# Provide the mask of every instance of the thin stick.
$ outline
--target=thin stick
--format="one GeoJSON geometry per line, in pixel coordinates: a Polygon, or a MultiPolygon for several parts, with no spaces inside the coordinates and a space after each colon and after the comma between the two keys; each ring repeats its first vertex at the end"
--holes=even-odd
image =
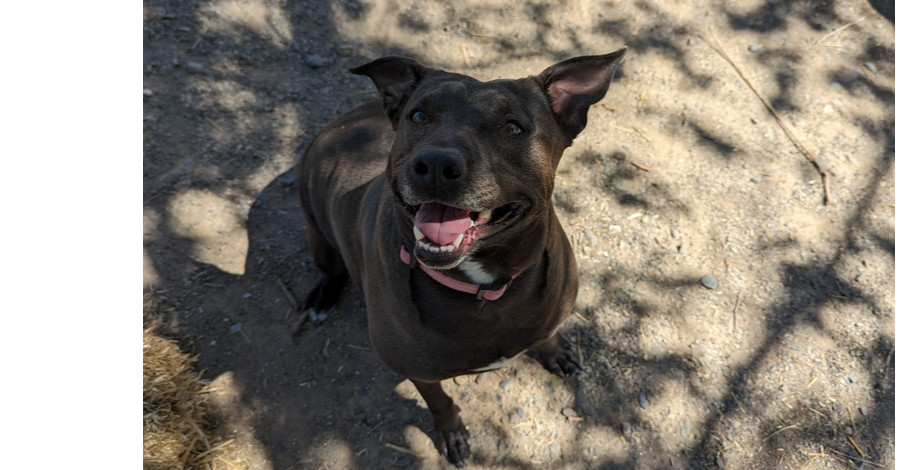
{"type": "Polygon", "coordinates": [[[835,35],[843,31],[866,20],[866,18],[861,18],[853,22],[842,26],[837,28],[833,31],[824,35],[815,42],[816,45],[821,43],[830,37],[835,35]]]}
{"type": "Polygon", "coordinates": [[[387,442],[385,445],[390,448],[394,450],[414,456],[421,459],[421,455],[409,449],[387,442]]]}
{"type": "Polygon", "coordinates": [[[885,466],[881,464],[871,461],[867,460],[837,451],[833,449],[828,449],[832,452],[840,456],[863,463],[871,465],[882,468],[885,468],[885,466]]]}
{"type": "Polygon", "coordinates": [[[763,439],[763,442],[766,441],[772,437],[784,431],[791,429],[799,428],[800,427],[797,423],[792,425],[786,426],[781,428],[767,436],[767,437],[763,439]]]}
{"type": "Polygon", "coordinates": [[[745,414],[746,413],[746,409],[743,406],[740,401],[737,397],[732,391],[731,394],[731,395],[734,400],[737,404],[741,411],[742,412],[745,414]]]}
{"type": "Polygon", "coordinates": [[[847,436],[848,439],[851,444],[858,454],[862,457],[866,457],[865,453],[863,452],[851,436],[847,436]]]}
{"type": "Polygon", "coordinates": [[[240,466],[236,463],[230,460],[223,457],[218,457],[215,459],[224,463],[233,469],[239,470],[243,467],[240,466]]]}
{"type": "Polygon", "coordinates": [[[235,440],[232,438],[220,443],[209,449],[199,454],[195,458],[195,460],[199,460],[216,451],[228,445],[235,440]]]}
{"type": "Polygon", "coordinates": [[[302,331],[302,328],[308,319],[309,317],[309,311],[305,311],[301,315],[296,328],[291,335],[294,337],[299,337],[302,331]]]}
{"type": "Polygon", "coordinates": [[[628,161],[628,163],[629,163],[638,169],[643,171],[648,172],[650,171],[650,168],[647,167],[632,161],[628,161]]]}
{"type": "Polygon", "coordinates": [[[281,280],[280,278],[276,279],[276,280],[281,290],[294,310],[299,310],[299,303],[286,286],[281,280]]]}
{"type": "Polygon", "coordinates": [[[828,205],[831,201],[829,185],[829,174],[824,170],[808,148],[797,138],[788,124],[783,120],[763,94],[757,89],[736,64],[727,54],[721,46],[717,39],[716,35],[710,31],[711,36],[714,44],[708,43],[718,54],[732,66],[740,77],[763,103],[795,146],[813,166],[822,179],[824,191],[824,204],[828,205]]]}
{"type": "Polygon", "coordinates": [[[466,49],[464,45],[460,45],[460,49],[466,68],[471,68],[471,63],[468,56],[466,49]]]}
{"type": "Polygon", "coordinates": [[[737,294],[732,314],[733,322],[732,332],[736,332],[737,328],[737,309],[738,309],[741,297],[742,289],[740,289],[737,294]]]}
{"type": "Polygon", "coordinates": [[[184,456],[181,460],[181,467],[184,468],[190,456],[190,454],[193,450],[198,440],[198,436],[194,436],[192,439],[190,444],[184,454],[184,456]]]}
{"type": "Polygon", "coordinates": [[[577,333],[577,342],[576,344],[577,348],[577,352],[580,366],[583,366],[583,358],[581,346],[581,336],[579,330],[577,333]]]}
{"type": "Polygon", "coordinates": [[[640,129],[635,126],[633,126],[633,128],[637,133],[639,135],[645,140],[650,143],[651,143],[651,141],[640,129]]]}

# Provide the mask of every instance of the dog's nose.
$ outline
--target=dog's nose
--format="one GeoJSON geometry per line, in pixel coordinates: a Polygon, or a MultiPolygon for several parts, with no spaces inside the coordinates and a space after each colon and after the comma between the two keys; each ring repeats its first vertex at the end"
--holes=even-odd
{"type": "Polygon", "coordinates": [[[415,179],[424,187],[433,190],[443,190],[454,184],[464,175],[465,165],[463,158],[455,152],[440,150],[427,150],[416,155],[412,162],[412,168],[415,179]]]}

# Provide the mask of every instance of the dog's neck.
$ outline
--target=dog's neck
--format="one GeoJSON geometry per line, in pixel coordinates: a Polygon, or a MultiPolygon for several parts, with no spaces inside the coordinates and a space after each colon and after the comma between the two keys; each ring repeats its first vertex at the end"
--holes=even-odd
{"type": "Polygon", "coordinates": [[[497,281],[497,277],[487,272],[479,262],[470,260],[465,260],[457,267],[470,281],[476,284],[483,285],[491,284],[497,281]]]}

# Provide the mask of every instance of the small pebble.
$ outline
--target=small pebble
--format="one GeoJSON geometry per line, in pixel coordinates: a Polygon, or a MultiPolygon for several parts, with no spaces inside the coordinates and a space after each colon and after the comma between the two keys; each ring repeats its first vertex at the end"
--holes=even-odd
{"type": "Polygon", "coordinates": [[[683,437],[689,437],[691,429],[690,423],[689,421],[685,419],[680,432],[683,437]]]}
{"type": "Polygon", "coordinates": [[[844,88],[842,84],[836,81],[830,83],[830,87],[835,90],[843,90],[844,88]]]}
{"type": "Polygon", "coordinates": [[[143,96],[145,97],[149,97],[153,96],[153,92],[152,90],[148,88],[144,88],[143,91],[143,96]]]}
{"type": "Polygon", "coordinates": [[[865,406],[859,408],[859,411],[862,416],[866,416],[868,415],[868,411],[867,407],[863,407],[865,406]]]}
{"type": "Polygon", "coordinates": [[[753,44],[748,47],[748,49],[749,51],[754,53],[759,51],[761,49],[761,45],[759,44],[753,44]]]}
{"type": "Polygon", "coordinates": [[[753,183],[759,183],[761,182],[761,178],[757,176],[754,176],[750,178],[750,181],[753,183]]]}
{"type": "Polygon", "coordinates": [[[348,57],[354,53],[354,46],[350,44],[342,44],[337,47],[337,52],[339,56],[344,57],[348,57]]]}
{"type": "Polygon", "coordinates": [[[552,458],[557,459],[561,454],[561,450],[559,444],[553,442],[550,446],[550,453],[552,457],[552,458]]]}
{"type": "Polygon", "coordinates": [[[242,328],[242,324],[240,323],[234,323],[236,324],[232,324],[229,328],[230,333],[234,334],[239,332],[242,328]]]}
{"type": "Polygon", "coordinates": [[[249,299],[252,295],[251,293],[247,292],[248,293],[244,293],[242,297],[245,299],[249,299]]]}
{"type": "Polygon", "coordinates": [[[508,390],[511,384],[509,379],[504,379],[499,382],[500,389],[501,387],[504,391],[508,391],[508,390]]]}
{"type": "Polygon", "coordinates": [[[631,425],[629,422],[626,422],[622,423],[622,430],[623,434],[630,434],[631,430],[631,425]]]}
{"type": "Polygon", "coordinates": [[[823,111],[825,113],[830,113],[834,112],[834,107],[830,104],[828,104],[824,106],[823,111]]]}
{"type": "Polygon", "coordinates": [[[593,232],[589,230],[585,230],[585,236],[587,239],[589,246],[594,247],[596,246],[598,242],[598,238],[593,232]]]}
{"type": "Polygon", "coordinates": [[[876,74],[877,70],[875,64],[871,62],[866,62],[865,61],[864,66],[872,72],[875,72],[876,74]]]}
{"type": "Polygon", "coordinates": [[[648,405],[647,400],[645,393],[641,392],[639,395],[638,399],[639,405],[642,409],[646,409],[648,405]]]}
{"type": "Polygon", "coordinates": [[[848,426],[846,426],[845,429],[845,434],[850,436],[853,435],[853,431],[852,427],[848,426]]]}
{"type": "Polygon", "coordinates": [[[716,464],[718,467],[719,468],[725,468],[725,464],[724,460],[721,456],[717,456],[716,459],[716,464]]]}
{"type": "Polygon", "coordinates": [[[480,374],[479,374],[475,377],[475,381],[477,384],[481,384],[485,379],[486,378],[486,374],[482,373],[480,374]]]}
{"type": "Polygon", "coordinates": [[[851,383],[856,383],[858,380],[856,373],[852,372],[848,374],[848,378],[851,383]]]}
{"type": "Polygon", "coordinates": [[[325,61],[323,57],[317,54],[310,54],[305,57],[305,62],[310,68],[317,69],[322,67],[325,65],[325,61]]]}
{"type": "Polygon", "coordinates": [[[718,282],[716,278],[711,274],[707,274],[702,276],[699,281],[702,286],[711,289],[716,289],[718,286],[718,282]]]}
{"type": "Polygon", "coordinates": [[[525,410],[521,407],[517,407],[516,410],[516,412],[521,419],[524,419],[526,415],[525,410]]]}
{"type": "Polygon", "coordinates": [[[172,66],[176,67],[180,66],[180,61],[178,57],[173,57],[171,61],[172,66]]]}
{"type": "Polygon", "coordinates": [[[199,74],[204,72],[204,69],[202,65],[196,62],[190,61],[188,61],[185,65],[186,70],[190,73],[199,74]]]}

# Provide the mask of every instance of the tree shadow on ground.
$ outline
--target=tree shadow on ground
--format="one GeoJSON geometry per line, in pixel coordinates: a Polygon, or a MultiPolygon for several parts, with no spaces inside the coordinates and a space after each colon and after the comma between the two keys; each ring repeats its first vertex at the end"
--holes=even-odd
{"type": "MultiPolygon", "coordinates": [[[[254,417],[239,422],[250,428],[274,469],[300,468],[320,457],[315,450],[330,443],[348,468],[377,468],[394,465],[422,468],[423,464],[384,446],[388,442],[403,444],[402,428],[412,426],[430,432],[430,416],[417,401],[396,393],[402,377],[384,368],[370,347],[359,292],[349,288],[335,313],[320,327],[307,327],[298,338],[291,335],[298,319],[282,286],[300,300],[318,278],[306,249],[293,167],[280,174],[257,192],[247,183],[251,176],[268,168],[281,136],[279,104],[296,110],[302,128],[295,137],[301,148],[332,117],[372,95],[364,79],[350,77],[341,70],[365,60],[352,54],[322,68],[309,66],[308,56],[345,42],[334,26],[329,4],[289,4],[293,42],[278,48],[250,26],[226,32],[207,30],[200,20],[208,3],[151,1],[145,1],[145,80],[166,81],[178,97],[158,106],[151,98],[145,106],[144,209],[158,215],[156,233],[145,242],[145,254],[160,277],[155,290],[166,297],[176,312],[169,322],[170,332],[200,358],[199,365],[211,379],[230,374],[239,393],[232,409],[219,409],[231,419],[249,410],[254,417]],[[236,275],[195,259],[195,241],[177,230],[169,212],[174,197],[187,190],[205,190],[234,199],[235,206],[249,197],[245,272],[236,275]],[[211,82],[253,92],[249,105],[233,108],[203,101],[211,82]],[[311,39],[302,33],[304,24],[317,24],[327,33],[311,39]],[[259,75],[246,72],[254,67],[266,71],[259,75]]],[[[783,263],[782,280],[790,295],[768,311],[765,338],[746,365],[732,372],[726,399],[717,401],[704,392],[692,358],[679,353],[647,358],[640,351],[624,350],[593,336],[596,329],[581,325],[566,328],[567,334],[584,338],[583,349],[596,368],[590,376],[565,382],[585,416],[584,432],[599,425],[618,429],[630,440],[621,423],[644,427],[639,400],[615,382],[620,369],[632,369],[647,382],[671,380],[684,383],[691,394],[711,409],[698,427],[699,445],[687,451],[693,468],[708,468],[723,451],[716,434],[722,422],[740,411],[740,398],[752,392],[746,378],[759,373],[763,358],[800,324],[821,330],[820,309],[833,299],[825,287],[847,282],[834,267],[852,249],[867,228],[864,216],[879,180],[871,180],[845,229],[841,250],[835,258],[808,264],[783,263]]],[[[623,152],[606,157],[608,170],[593,182],[622,207],[667,207],[688,214],[691,208],[670,188],[656,185],[643,194],[621,182],[642,180],[623,152]]],[[[879,408],[860,430],[883,441],[870,458],[881,459],[893,434],[892,338],[882,337],[873,350],[852,352],[884,376],[873,385],[879,408]]],[[[686,37],[688,31],[676,26],[667,35],[651,28],[632,35],[623,22],[599,22],[597,29],[640,51],[656,51],[669,60],[683,63],[692,87],[710,87],[714,79],[691,64],[676,39],[686,37]]],[[[780,29],[790,14],[821,30],[820,21],[835,22],[831,1],[811,8],[808,2],[769,3],[748,15],[729,14],[732,28],[780,29]]],[[[613,281],[636,273],[595,273],[611,301],[609,307],[629,311],[635,320],[622,334],[636,334],[641,319],[655,311],[613,281]]],[[[615,469],[647,464],[638,452],[657,454],[649,462],[668,465],[665,444],[657,439],[629,447],[626,461],[603,460],[592,462],[590,468],[615,469]]],[[[817,421],[806,432],[807,439],[834,445],[847,421],[817,421]]],[[[524,49],[505,42],[511,60],[535,55],[565,58],[539,34],[534,47],[524,49]]],[[[893,167],[892,129],[871,122],[885,146],[878,172],[887,176],[893,167]]],[[[693,125],[697,138],[725,156],[734,148],[727,138],[693,125]]],[[[511,457],[504,461],[485,446],[476,450],[476,460],[535,470],[541,466],[511,457]]],[[[789,67],[777,73],[784,108],[790,108],[789,92],[797,85],[789,67]]],[[[369,12],[367,4],[340,1],[334,5],[351,17],[364,18],[369,12]]],[[[658,277],[646,280],[660,290],[685,286],[693,280],[658,277]]],[[[421,32],[435,26],[409,15],[399,17],[399,27],[421,32]]],[[[894,256],[894,239],[872,232],[862,236],[875,239],[880,250],[894,256]]],[[[794,52],[780,51],[760,62],[776,70],[794,52]]],[[[751,410],[763,424],[763,431],[775,432],[776,424],[760,410],[751,410]]],[[[783,432],[766,442],[770,448],[789,445],[791,435],[783,432]]],[[[530,2],[536,20],[549,24],[547,7],[530,2]]],[[[871,83],[863,84],[881,100],[892,100],[892,93],[871,83]]],[[[373,45],[386,53],[416,55],[393,45],[373,45]]],[[[871,301],[849,292],[850,302],[866,304],[871,301]]],[[[646,400],[653,401],[656,391],[647,388],[646,400]]],[[[578,457],[566,456],[562,462],[576,462],[578,457]]]]}

